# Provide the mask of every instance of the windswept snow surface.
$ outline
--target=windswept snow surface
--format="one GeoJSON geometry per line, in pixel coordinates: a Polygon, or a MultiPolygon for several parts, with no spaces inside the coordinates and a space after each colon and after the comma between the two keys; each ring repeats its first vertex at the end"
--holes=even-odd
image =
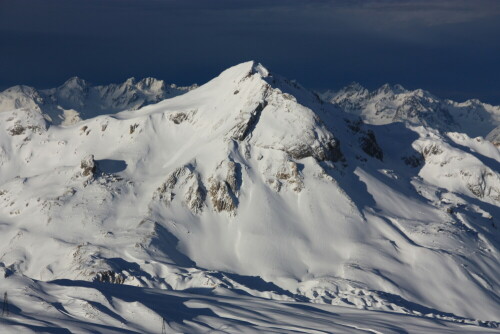
{"type": "Polygon", "coordinates": [[[81,281],[60,280],[49,283],[36,282],[25,279],[17,281],[15,286],[8,286],[12,296],[11,300],[17,303],[8,317],[0,318],[0,332],[5,333],[123,333],[131,334],[156,333],[297,333],[315,333],[389,334],[410,333],[414,334],[443,333],[498,333],[498,329],[387,312],[369,311],[336,306],[294,302],[275,301],[242,295],[223,288],[218,288],[210,294],[196,293],[189,291],[168,291],[160,289],[142,288],[125,285],[114,285],[81,281]]]}
{"type": "Polygon", "coordinates": [[[66,327],[77,332],[159,332],[164,317],[171,332],[335,332],[423,332],[493,332],[500,321],[499,271],[500,155],[497,147],[487,140],[404,119],[367,125],[339,104],[325,103],[318,95],[252,61],[230,68],[206,84],[177,97],[140,108],[59,125],[47,121],[43,110],[26,107],[0,113],[0,290],[10,293],[11,311],[0,323],[13,332],[45,330],[50,333],[66,327]]]}

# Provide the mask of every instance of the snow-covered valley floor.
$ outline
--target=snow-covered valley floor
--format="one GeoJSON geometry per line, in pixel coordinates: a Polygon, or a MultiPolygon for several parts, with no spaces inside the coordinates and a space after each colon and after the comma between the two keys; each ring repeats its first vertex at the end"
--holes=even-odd
{"type": "Polygon", "coordinates": [[[395,334],[408,333],[498,333],[498,329],[481,327],[476,324],[464,324],[459,321],[450,321],[379,311],[371,311],[328,305],[294,302],[276,301],[239,294],[225,289],[205,292],[201,289],[181,292],[104,283],[93,283],[84,281],[58,280],[50,283],[38,282],[25,282],[16,287],[9,287],[10,314],[0,319],[0,332],[5,333],[191,333],[375,333],[395,334]]]}

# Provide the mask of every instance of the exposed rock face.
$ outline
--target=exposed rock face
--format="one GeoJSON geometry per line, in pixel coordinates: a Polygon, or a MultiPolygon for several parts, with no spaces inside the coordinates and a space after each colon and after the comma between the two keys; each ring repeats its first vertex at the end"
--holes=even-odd
{"type": "Polygon", "coordinates": [[[104,283],[119,284],[123,284],[125,280],[125,278],[122,274],[118,273],[114,273],[116,272],[110,270],[106,271],[102,271],[97,273],[93,280],[94,281],[104,283]]]}
{"type": "Polygon", "coordinates": [[[237,125],[233,133],[232,137],[237,140],[240,141],[244,140],[251,132],[256,125],[259,119],[262,112],[267,105],[267,101],[261,101],[254,110],[250,112],[248,118],[237,125]]]}
{"type": "Polygon", "coordinates": [[[425,160],[426,159],[432,155],[438,155],[443,153],[443,151],[438,145],[434,144],[431,144],[424,147],[421,153],[425,160]]]}
{"type": "Polygon", "coordinates": [[[194,166],[190,165],[186,165],[175,170],[168,176],[166,181],[159,187],[153,196],[153,199],[158,199],[163,201],[168,206],[174,199],[177,193],[183,193],[183,201],[190,209],[193,213],[197,214],[201,213],[205,204],[206,192],[199,175],[195,170],[194,166]]]}
{"type": "Polygon", "coordinates": [[[418,167],[422,165],[424,159],[422,155],[421,155],[413,154],[415,155],[411,155],[402,157],[402,159],[406,165],[407,165],[414,168],[418,167]]]}
{"type": "Polygon", "coordinates": [[[291,186],[292,190],[296,192],[300,192],[304,187],[303,180],[299,172],[297,163],[291,161],[287,161],[276,175],[277,180],[280,184],[277,189],[278,193],[281,188],[281,183],[286,183],[291,186]]]}
{"type": "Polygon", "coordinates": [[[188,119],[188,115],[187,114],[182,112],[178,112],[178,113],[171,114],[169,117],[170,120],[176,124],[179,124],[183,122],[188,119]]]}
{"type": "MultiPolygon", "coordinates": [[[[163,201],[166,205],[170,205],[177,197],[179,193],[183,194],[182,200],[184,204],[188,206],[193,213],[197,214],[201,213],[206,204],[207,191],[194,165],[186,165],[175,170],[168,176],[166,181],[158,188],[152,198],[163,201]]],[[[209,185],[208,192],[209,197],[216,212],[226,211],[229,212],[234,212],[238,204],[239,189],[241,185],[241,168],[239,164],[233,161],[228,161],[220,164],[217,170],[218,173],[226,171],[225,177],[215,176],[210,177],[208,181],[209,185]]]]}
{"type": "Polygon", "coordinates": [[[184,111],[180,111],[171,113],[168,115],[168,119],[173,122],[173,123],[178,125],[184,122],[187,122],[192,121],[193,117],[197,113],[197,109],[190,109],[192,110],[184,111]]]}
{"type": "Polygon", "coordinates": [[[290,148],[285,151],[294,159],[301,159],[309,157],[312,157],[319,161],[331,161],[336,162],[342,159],[343,155],[340,149],[340,145],[338,140],[332,138],[331,140],[326,143],[326,145],[314,147],[306,144],[300,144],[296,146],[290,148]]]}
{"type": "Polygon", "coordinates": [[[184,197],[187,204],[193,213],[197,214],[201,213],[203,208],[205,205],[206,191],[197,175],[191,174],[189,177],[191,184],[186,192],[184,197]]]}
{"type": "Polygon", "coordinates": [[[227,171],[224,179],[218,176],[212,176],[209,180],[210,185],[209,190],[209,194],[213,207],[216,212],[227,211],[233,214],[238,205],[238,199],[241,180],[241,168],[239,164],[233,161],[228,161],[220,164],[218,168],[219,172],[223,172],[225,168],[227,171]]]}
{"type": "Polygon", "coordinates": [[[227,182],[213,179],[209,180],[210,184],[209,193],[213,206],[216,212],[226,211],[231,212],[235,210],[237,205],[235,201],[234,196],[227,182]]]}
{"type": "Polygon", "coordinates": [[[97,171],[97,165],[94,159],[94,155],[89,155],[82,159],[80,166],[82,170],[82,175],[85,176],[94,176],[97,171]]]}
{"type": "Polygon", "coordinates": [[[477,172],[461,171],[463,177],[467,179],[467,188],[477,197],[482,199],[483,198],[488,197],[495,201],[500,202],[500,180],[499,176],[492,171],[484,168],[477,172]]]}
{"type": "Polygon", "coordinates": [[[26,128],[22,126],[19,122],[16,122],[13,127],[10,128],[9,131],[12,136],[14,136],[21,135],[25,133],[26,128]]]}
{"type": "Polygon", "coordinates": [[[368,130],[361,136],[359,140],[360,142],[360,146],[365,153],[377,159],[382,161],[383,159],[383,152],[379,145],[378,144],[374,133],[370,130],[368,130]]]}
{"type": "Polygon", "coordinates": [[[129,129],[129,133],[132,134],[134,133],[137,128],[138,128],[139,124],[135,123],[135,124],[130,125],[129,129]]]}
{"type": "Polygon", "coordinates": [[[179,178],[183,176],[188,172],[190,172],[190,170],[186,167],[180,167],[182,168],[178,168],[168,176],[166,183],[165,181],[164,187],[165,187],[172,190],[175,186],[179,180],[179,178]]]}
{"type": "Polygon", "coordinates": [[[361,149],[368,155],[382,161],[383,159],[383,150],[379,145],[377,141],[376,137],[373,131],[369,129],[364,129],[364,124],[361,119],[353,120],[345,119],[347,126],[351,130],[353,134],[358,135],[358,141],[361,149]]]}
{"type": "Polygon", "coordinates": [[[241,174],[241,169],[240,165],[230,160],[227,164],[227,169],[228,169],[226,178],[226,182],[227,182],[233,194],[237,195],[239,190],[239,186],[240,186],[238,179],[238,174],[241,174]]]}

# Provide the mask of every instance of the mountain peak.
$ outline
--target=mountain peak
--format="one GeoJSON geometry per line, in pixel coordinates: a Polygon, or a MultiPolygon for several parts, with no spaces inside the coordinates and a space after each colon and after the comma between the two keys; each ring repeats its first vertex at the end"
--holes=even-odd
{"type": "Polygon", "coordinates": [[[322,98],[326,101],[342,105],[344,108],[348,108],[352,106],[343,103],[349,100],[361,100],[367,97],[369,93],[367,89],[357,82],[354,81],[349,84],[338,91],[327,91],[321,94],[322,98]]]}
{"type": "Polygon", "coordinates": [[[253,63],[252,69],[254,73],[257,73],[263,77],[268,77],[270,74],[269,70],[260,63],[256,63],[254,60],[253,63]]]}
{"type": "Polygon", "coordinates": [[[379,94],[400,94],[408,91],[402,86],[398,84],[394,85],[388,84],[390,83],[386,83],[374,91],[374,94],[378,95],[379,94]]]}
{"type": "Polygon", "coordinates": [[[131,77],[125,80],[124,85],[128,86],[132,86],[136,84],[136,82],[137,82],[135,77],[131,77]]]}
{"type": "Polygon", "coordinates": [[[362,91],[366,88],[359,83],[355,81],[353,81],[344,88],[345,90],[349,89],[347,90],[362,91]]]}
{"type": "Polygon", "coordinates": [[[73,89],[77,88],[78,89],[82,89],[90,85],[89,84],[86,80],[85,80],[77,76],[73,76],[64,82],[59,88],[64,88],[73,89]]]}
{"type": "Polygon", "coordinates": [[[5,93],[14,93],[28,94],[33,94],[38,91],[34,88],[30,86],[22,85],[17,85],[6,89],[4,92],[5,93]]]}
{"type": "Polygon", "coordinates": [[[259,74],[262,78],[269,77],[270,73],[263,65],[252,60],[253,61],[247,61],[231,67],[223,71],[217,78],[226,78],[231,77],[241,79],[255,74],[259,74]]]}
{"type": "Polygon", "coordinates": [[[363,86],[357,82],[352,81],[349,85],[348,85],[340,90],[337,94],[338,97],[345,96],[345,95],[350,96],[359,96],[363,97],[369,94],[368,90],[363,86]]]}
{"type": "Polygon", "coordinates": [[[393,87],[394,90],[399,91],[406,91],[406,90],[403,86],[399,84],[395,84],[393,87]]]}

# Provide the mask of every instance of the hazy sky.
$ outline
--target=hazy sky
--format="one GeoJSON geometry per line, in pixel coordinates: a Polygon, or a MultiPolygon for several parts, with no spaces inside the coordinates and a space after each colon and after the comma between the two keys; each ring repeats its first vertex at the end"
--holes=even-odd
{"type": "Polygon", "coordinates": [[[0,89],[17,84],[26,84],[41,88],[56,86],[75,74],[94,83],[118,82],[130,77],[154,76],[178,84],[204,83],[224,69],[243,61],[258,60],[273,71],[300,82],[304,85],[314,89],[338,88],[356,80],[371,89],[386,83],[399,83],[408,88],[424,88],[440,96],[462,100],[475,97],[490,103],[500,104],[500,0],[349,0],[36,0],[0,0],[0,89]]]}

